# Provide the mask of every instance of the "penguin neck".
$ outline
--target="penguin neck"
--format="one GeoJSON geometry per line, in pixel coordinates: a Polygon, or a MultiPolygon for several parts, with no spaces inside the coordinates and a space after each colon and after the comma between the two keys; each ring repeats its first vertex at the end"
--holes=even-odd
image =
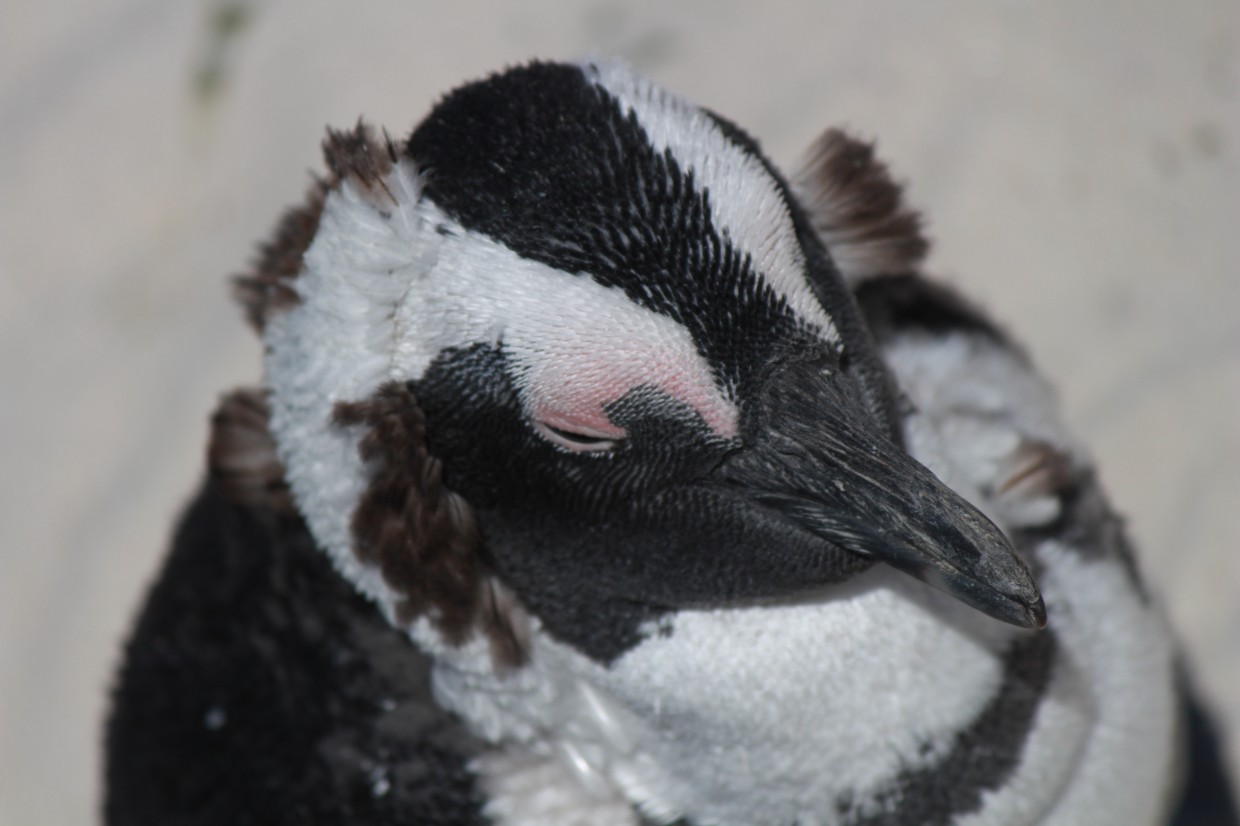
{"type": "Polygon", "coordinates": [[[681,817],[697,823],[818,822],[826,812],[841,814],[883,794],[896,778],[936,764],[1004,687],[1004,652],[1029,635],[985,617],[900,574],[877,567],[847,583],[796,601],[740,608],[680,612],[613,663],[602,665],[535,630],[529,665],[507,676],[495,675],[476,650],[436,653],[435,696],[497,747],[475,764],[496,823],[549,822],[548,794],[534,795],[531,790],[555,788],[554,806],[592,814],[590,822],[636,823],[635,809],[662,823],[681,817]]]}

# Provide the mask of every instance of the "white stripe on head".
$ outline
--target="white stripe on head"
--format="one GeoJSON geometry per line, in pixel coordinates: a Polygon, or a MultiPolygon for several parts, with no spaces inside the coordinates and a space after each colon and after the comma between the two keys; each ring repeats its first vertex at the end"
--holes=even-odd
{"type": "Polygon", "coordinates": [[[711,217],[717,229],[743,253],[749,254],[758,273],[777,295],[785,299],[796,315],[817,329],[824,340],[839,344],[840,339],[833,322],[806,281],[806,265],[784,197],[762,161],[729,139],[705,111],[634,73],[628,65],[614,61],[589,62],[580,66],[587,76],[634,114],[656,151],[669,151],[684,171],[692,171],[697,187],[709,191],[711,217]]]}
{"type": "MultiPolygon", "coordinates": [[[[436,354],[449,347],[501,342],[527,413],[560,428],[607,433],[611,427],[603,408],[637,387],[655,388],[696,411],[717,435],[728,439],[736,433],[738,411],[717,386],[712,370],[697,349],[688,330],[670,318],[637,305],[619,287],[604,287],[588,276],[570,274],[520,256],[486,236],[464,230],[440,213],[434,219],[437,225],[452,227],[440,240],[435,262],[426,277],[411,284],[396,314],[396,346],[390,376],[403,380],[420,377],[436,354]]],[[[439,213],[432,204],[424,204],[425,211],[439,213]]]]}

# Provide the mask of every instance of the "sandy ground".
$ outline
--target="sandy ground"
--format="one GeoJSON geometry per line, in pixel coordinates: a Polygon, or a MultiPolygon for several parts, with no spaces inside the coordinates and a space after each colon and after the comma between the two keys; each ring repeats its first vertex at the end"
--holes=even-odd
{"type": "Polygon", "coordinates": [[[1185,642],[1187,660],[1230,729],[1231,755],[1240,756],[1240,327],[1240,9],[1235,0],[1108,2],[783,3],[761,12],[757,3],[342,3],[283,0],[250,4],[143,0],[10,0],[0,14],[0,687],[0,825],[90,823],[97,801],[99,723],[119,642],[162,551],[171,521],[200,476],[206,416],[220,391],[258,377],[258,349],[226,296],[225,275],[241,270],[282,207],[301,196],[325,124],[350,125],[361,113],[398,134],[407,131],[439,94],[463,80],[532,56],[620,55],[678,91],[731,117],[759,137],[777,163],[788,164],[827,125],[845,125],[874,138],[929,217],[937,245],[932,267],[985,302],[1021,336],[1061,390],[1068,417],[1096,452],[1115,499],[1131,519],[1147,572],[1185,642]]]}

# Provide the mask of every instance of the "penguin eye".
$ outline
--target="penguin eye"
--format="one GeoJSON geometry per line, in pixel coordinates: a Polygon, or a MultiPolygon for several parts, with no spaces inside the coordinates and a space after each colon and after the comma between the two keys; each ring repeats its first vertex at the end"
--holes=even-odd
{"type": "Polygon", "coordinates": [[[574,452],[604,452],[613,450],[624,435],[605,434],[585,428],[569,430],[540,421],[534,421],[534,429],[545,439],[558,446],[574,452]]]}

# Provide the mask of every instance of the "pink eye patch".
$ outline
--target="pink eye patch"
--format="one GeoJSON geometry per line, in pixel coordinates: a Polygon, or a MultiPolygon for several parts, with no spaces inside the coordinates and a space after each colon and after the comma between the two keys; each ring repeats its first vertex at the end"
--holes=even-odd
{"type": "Polygon", "coordinates": [[[522,392],[527,411],[540,433],[557,445],[576,451],[606,450],[628,434],[609,419],[606,409],[639,387],[654,388],[697,412],[712,431],[722,438],[733,438],[737,428],[735,407],[717,388],[705,363],[693,352],[689,358],[656,346],[640,348],[645,351],[595,352],[571,351],[524,364],[522,392]]]}

